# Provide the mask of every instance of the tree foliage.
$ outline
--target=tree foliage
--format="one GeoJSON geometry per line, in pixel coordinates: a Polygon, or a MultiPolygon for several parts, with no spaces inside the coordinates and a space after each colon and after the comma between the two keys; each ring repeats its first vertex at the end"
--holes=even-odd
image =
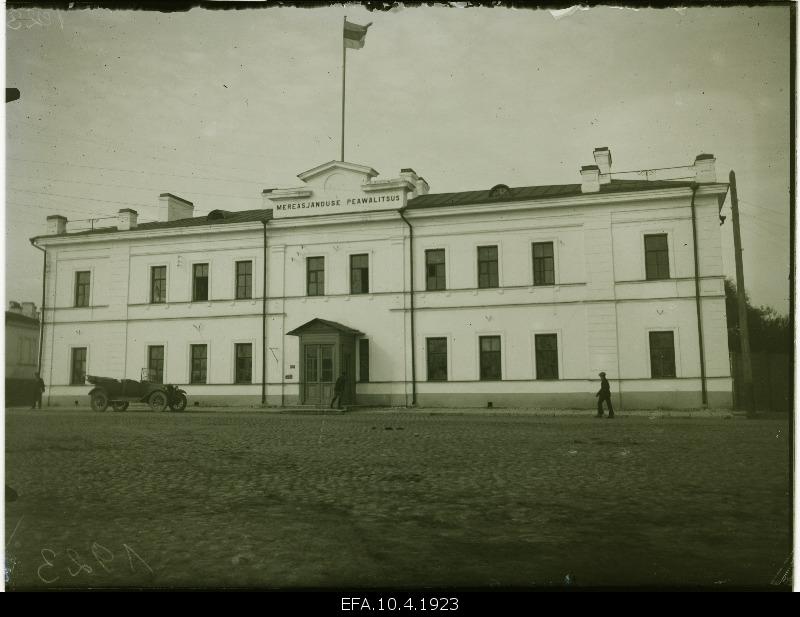
{"type": "MultiPolygon", "coordinates": [[[[753,307],[748,296],[745,292],[745,298],[751,351],[756,352],[781,353],[788,354],[792,352],[794,342],[789,317],[778,313],[774,308],[766,306],[753,307]]],[[[735,283],[726,277],[724,284],[725,290],[729,351],[740,352],[738,301],[738,293],[735,283]]]]}

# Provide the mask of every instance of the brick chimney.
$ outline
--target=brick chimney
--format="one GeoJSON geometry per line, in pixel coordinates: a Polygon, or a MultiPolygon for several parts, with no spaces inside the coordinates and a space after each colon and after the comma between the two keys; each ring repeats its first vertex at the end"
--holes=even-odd
{"type": "Polygon", "coordinates": [[[162,193],[159,197],[162,211],[166,214],[166,222],[189,218],[193,218],[193,203],[171,194],[172,193],[162,193]]]}
{"type": "Polygon", "coordinates": [[[612,159],[610,151],[608,147],[600,147],[594,149],[593,154],[596,165],[599,167],[600,178],[599,180],[600,184],[605,184],[610,183],[611,179],[610,175],[611,171],[612,159]]]}
{"type": "Polygon", "coordinates": [[[701,183],[716,183],[716,175],[715,164],[716,160],[713,154],[698,154],[694,162],[695,178],[696,182],[701,183]]]}
{"type": "Polygon", "coordinates": [[[47,218],[47,226],[46,231],[47,235],[61,235],[66,233],[67,218],[60,215],[49,215],[47,218]]]}
{"type": "Polygon", "coordinates": [[[22,310],[22,314],[33,319],[38,319],[38,313],[36,308],[36,304],[33,302],[22,302],[21,305],[22,310]]]}
{"type": "Polygon", "coordinates": [[[118,219],[117,230],[124,231],[134,229],[137,227],[138,214],[135,210],[127,208],[118,210],[118,219]]]}
{"type": "Polygon", "coordinates": [[[420,176],[415,183],[417,188],[416,189],[416,195],[424,195],[428,194],[429,190],[429,186],[427,182],[424,178],[420,176]]]}
{"type": "Polygon", "coordinates": [[[600,191],[600,169],[598,165],[587,165],[581,167],[581,193],[594,193],[600,191]]]}

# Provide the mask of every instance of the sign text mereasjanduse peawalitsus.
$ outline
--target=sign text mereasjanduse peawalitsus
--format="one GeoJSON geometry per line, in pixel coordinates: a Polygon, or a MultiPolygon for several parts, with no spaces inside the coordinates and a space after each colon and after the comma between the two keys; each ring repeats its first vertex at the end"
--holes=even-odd
{"type": "Polygon", "coordinates": [[[325,200],[302,202],[293,202],[275,205],[276,210],[280,211],[335,207],[344,205],[346,206],[363,205],[380,204],[400,200],[400,195],[397,194],[393,195],[388,195],[365,197],[325,200]]]}

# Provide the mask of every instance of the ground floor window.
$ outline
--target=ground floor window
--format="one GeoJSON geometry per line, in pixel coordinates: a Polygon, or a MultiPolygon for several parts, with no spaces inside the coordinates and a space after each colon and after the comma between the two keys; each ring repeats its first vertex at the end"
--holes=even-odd
{"type": "Polygon", "coordinates": [[[191,370],[190,383],[195,384],[205,384],[207,381],[207,345],[201,344],[203,345],[191,345],[191,370]]]}
{"type": "Polygon", "coordinates": [[[163,383],[164,375],[164,346],[157,345],[148,347],[148,366],[149,380],[154,383],[163,383]]]}
{"type": "Polygon", "coordinates": [[[235,383],[252,383],[252,343],[237,343],[235,347],[236,364],[235,365],[235,383]]]}
{"type": "Polygon", "coordinates": [[[359,339],[359,380],[362,382],[369,382],[370,378],[369,365],[370,365],[369,350],[369,339],[359,339]]]}
{"type": "Polygon", "coordinates": [[[447,381],[448,376],[447,365],[447,339],[443,337],[426,338],[427,368],[427,381],[447,381]]]}
{"type": "Polygon", "coordinates": [[[557,334],[535,334],[536,379],[551,380],[559,378],[558,367],[558,359],[557,334]]]}
{"type": "Polygon", "coordinates": [[[71,364],[70,385],[81,385],[85,384],[86,370],[87,348],[72,348],[71,353],[71,364]]]}
{"type": "Polygon", "coordinates": [[[480,380],[501,380],[501,338],[498,336],[481,336],[479,339],[480,361],[480,380]]]}
{"type": "Polygon", "coordinates": [[[676,378],[674,338],[674,333],[671,331],[649,331],[651,374],[651,378],[676,378]]]}

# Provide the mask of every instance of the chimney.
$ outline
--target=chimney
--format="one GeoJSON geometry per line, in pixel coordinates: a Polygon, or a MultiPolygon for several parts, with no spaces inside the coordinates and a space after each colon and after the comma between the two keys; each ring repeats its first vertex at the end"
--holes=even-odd
{"type": "Polygon", "coordinates": [[[22,302],[21,305],[22,310],[22,314],[33,319],[37,319],[38,317],[35,302],[22,302]]]}
{"type": "Polygon", "coordinates": [[[581,167],[581,193],[594,193],[600,191],[600,168],[596,165],[587,165],[581,167]]]}
{"type": "Polygon", "coordinates": [[[193,203],[176,196],[169,193],[164,193],[159,196],[159,200],[161,204],[162,211],[166,209],[166,222],[189,218],[193,218],[193,203]]]}
{"type": "Polygon", "coordinates": [[[608,147],[600,147],[594,149],[593,154],[596,164],[599,168],[600,176],[600,183],[605,184],[610,183],[611,179],[610,175],[612,162],[612,159],[610,151],[608,147]]]}
{"type": "Polygon", "coordinates": [[[138,213],[134,209],[125,208],[118,211],[118,220],[117,229],[120,231],[125,231],[137,228],[138,213]]]}
{"type": "Polygon", "coordinates": [[[416,182],[416,195],[424,195],[428,194],[429,190],[429,186],[427,182],[423,177],[419,177],[416,182]]]}
{"type": "Polygon", "coordinates": [[[67,218],[60,215],[51,215],[47,217],[47,227],[46,229],[47,235],[61,235],[66,233],[67,218]]]}
{"type": "Polygon", "coordinates": [[[716,181],[715,158],[713,154],[698,154],[694,162],[695,178],[696,182],[701,183],[715,183],[716,181]]]}
{"type": "Polygon", "coordinates": [[[19,302],[15,301],[9,301],[8,313],[9,312],[10,312],[18,314],[22,314],[22,306],[19,302]]]}

